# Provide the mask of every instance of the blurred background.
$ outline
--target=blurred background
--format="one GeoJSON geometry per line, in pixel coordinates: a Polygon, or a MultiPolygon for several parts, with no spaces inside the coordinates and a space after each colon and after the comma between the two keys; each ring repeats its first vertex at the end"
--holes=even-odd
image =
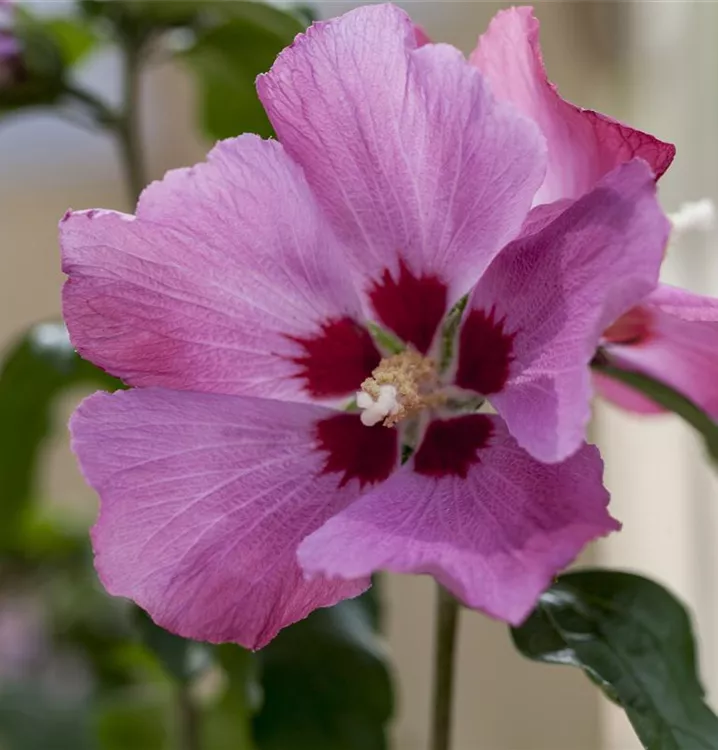
{"type": "MultiPolygon", "coordinates": [[[[669,212],[685,201],[718,195],[718,3],[677,0],[673,2],[536,2],[548,72],[566,98],[609,114],[677,145],[677,159],[661,183],[662,202],[669,212]]],[[[62,694],[61,707],[41,708],[37,719],[21,704],[0,704],[0,720],[17,711],[53,728],[6,750],[47,750],[86,747],[66,728],[73,720],[67,704],[87,704],[98,668],[123,685],[138,686],[123,673],[125,662],[150,685],[163,684],[157,665],[126,646],[105,662],[85,658],[88,648],[107,655],[114,647],[97,636],[112,631],[114,620],[81,552],[77,562],[72,540],[83,537],[95,514],[96,500],[82,482],[69,449],[64,423],[85,387],[66,391],[52,413],[57,428],[42,446],[40,469],[31,491],[42,512],[33,533],[38,552],[10,555],[0,577],[0,689],[41,679],[44,693],[62,694]],[[58,627],[64,638],[61,649],[51,644],[58,627]]],[[[697,441],[674,416],[636,419],[598,403],[595,436],[605,454],[615,516],[624,522],[624,532],[591,548],[584,561],[640,571],[668,585],[692,608],[699,634],[702,674],[714,705],[718,698],[718,486],[706,467],[697,441]]],[[[0,347],[10,347],[30,324],[59,319],[61,278],[56,223],[68,208],[104,207],[131,210],[113,143],[104,134],[88,132],[45,111],[0,119],[0,347]]],[[[625,720],[579,672],[525,662],[512,648],[506,628],[475,613],[462,614],[455,750],[630,750],[639,746],[625,720]]],[[[423,578],[389,577],[382,587],[384,630],[396,681],[396,708],[391,730],[396,750],[418,750],[425,747],[430,698],[433,585],[423,578]]],[[[159,178],[166,169],[202,160],[209,145],[196,120],[198,89],[185,65],[158,59],[141,78],[142,126],[149,178],[159,178]]],[[[507,3],[422,1],[401,3],[435,40],[449,42],[469,53],[493,13],[507,3]]],[[[153,704],[166,698],[162,687],[148,700],[130,691],[92,724],[102,749],[164,748],[162,735],[123,734],[129,723],[154,724],[153,704]]],[[[674,251],[666,264],[666,279],[704,293],[718,294],[718,237],[701,234],[674,251]]],[[[105,48],[82,59],[78,77],[87,88],[115,103],[121,95],[120,62],[114,50],[105,48]]],[[[32,1],[26,4],[36,13],[56,15],[72,4],[63,0],[32,1]]],[[[314,2],[314,12],[322,18],[345,12],[353,3],[314,2]]],[[[210,670],[198,694],[218,695],[217,674],[210,670]]],[[[243,748],[235,742],[215,747],[243,748]]]]}

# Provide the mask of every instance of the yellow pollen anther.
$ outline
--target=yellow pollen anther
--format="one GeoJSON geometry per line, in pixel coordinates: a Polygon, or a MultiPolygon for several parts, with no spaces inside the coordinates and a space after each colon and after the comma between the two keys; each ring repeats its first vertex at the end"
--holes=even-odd
{"type": "Polygon", "coordinates": [[[437,390],[440,384],[435,362],[412,349],[408,349],[403,352],[381,360],[379,365],[361,385],[361,390],[357,396],[357,404],[363,409],[362,420],[364,424],[371,425],[383,420],[383,425],[389,427],[427,408],[439,406],[446,400],[446,396],[437,390]]]}

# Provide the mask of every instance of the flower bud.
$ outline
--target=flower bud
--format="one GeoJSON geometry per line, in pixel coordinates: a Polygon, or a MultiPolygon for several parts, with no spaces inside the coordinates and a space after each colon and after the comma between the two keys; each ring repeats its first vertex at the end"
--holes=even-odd
{"type": "Polygon", "coordinates": [[[64,67],[60,50],[57,44],[44,28],[41,22],[8,0],[0,0],[0,111],[41,104],[49,104],[59,97],[63,89],[64,67]]]}
{"type": "Polygon", "coordinates": [[[22,47],[19,41],[15,38],[11,32],[0,30],[0,91],[11,87],[22,81],[26,74],[22,60],[22,47]]]}

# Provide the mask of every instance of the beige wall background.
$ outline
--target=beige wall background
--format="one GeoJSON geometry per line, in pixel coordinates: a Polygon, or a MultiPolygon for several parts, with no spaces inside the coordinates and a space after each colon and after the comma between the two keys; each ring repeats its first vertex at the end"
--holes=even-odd
{"type": "MultiPolygon", "coordinates": [[[[570,99],[630,121],[679,144],[679,159],[661,185],[667,209],[674,209],[679,202],[708,195],[718,198],[718,156],[715,135],[718,129],[718,4],[678,1],[658,3],[544,2],[537,5],[546,60],[552,77],[570,99]]],[[[641,570],[670,584],[695,608],[702,637],[704,673],[712,690],[718,689],[718,591],[714,571],[718,570],[714,541],[718,538],[718,491],[714,479],[702,467],[699,449],[688,431],[669,417],[642,423],[608,409],[599,409],[598,434],[606,454],[615,514],[626,523],[622,534],[590,551],[586,559],[641,570]]],[[[33,322],[58,316],[61,281],[55,223],[68,207],[101,206],[128,209],[111,144],[44,115],[0,125],[0,346],[33,322]]],[[[461,620],[455,750],[631,750],[637,746],[621,714],[608,705],[581,674],[555,667],[538,666],[522,660],[512,649],[504,626],[467,611],[461,620]]],[[[398,750],[419,750],[425,746],[429,710],[433,588],[429,579],[392,577],[387,587],[388,639],[396,663],[400,694],[395,733],[398,750]]],[[[192,128],[192,91],[181,70],[161,66],[144,80],[145,132],[151,176],[160,176],[167,168],[199,161],[206,149],[192,128]]],[[[435,39],[452,42],[468,52],[499,4],[479,2],[402,2],[435,39]]],[[[94,498],[84,489],[62,435],[48,450],[43,490],[59,502],[94,513],[94,498]]],[[[710,256],[715,237],[685,247],[668,265],[671,278],[699,290],[718,292],[718,263],[710,256]]],[[[111,55],[92,61],[86,72],[88,81],[114,96],[117,74],[111,55]]],[[[351,6],[347,2],[318,2],[323,16],[335,15],[351,6]]]]}

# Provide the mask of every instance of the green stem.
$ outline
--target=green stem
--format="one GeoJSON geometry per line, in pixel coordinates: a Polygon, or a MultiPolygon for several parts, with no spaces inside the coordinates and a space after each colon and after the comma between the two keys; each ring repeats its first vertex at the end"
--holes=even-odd
{"type": "Polygon", "coordinates": [[[177,687],[177,705],[178,717],[179,739],[178,747],[182,750],[200,750],[201,746],[200,737],[199,718],[199,714],[188,686],[185,682],[177,687]]]}
{"type": "Polygon", "coordinates": [[[433,707],[430,750],[450,750],[452,719],[456,638],[459,613],[459,604],[455,598],[438,584],[436,610],[436,623],[434,665],[433,707]]]}
{"type": "Polygon", "coordinates": [[[103,101],[98,97],[84,89],[75,86],[70,84],[65,84],[64,94],[72,100],[81,104],[89,110],[90,115],[94,124],[113,129],[117,129],[118,119],[117,114],[103,101]]]}
{"type": "Polygon", "coordinates": [[[123,96],[122,111],[115,130],[121,154],[121,159],[125,174],[126,182],[133,209],[146,183],[143,153],[141,141],[139,100],[142,46],[131,41],[126,41],[122,48],[123,64],[123,96]]]}

